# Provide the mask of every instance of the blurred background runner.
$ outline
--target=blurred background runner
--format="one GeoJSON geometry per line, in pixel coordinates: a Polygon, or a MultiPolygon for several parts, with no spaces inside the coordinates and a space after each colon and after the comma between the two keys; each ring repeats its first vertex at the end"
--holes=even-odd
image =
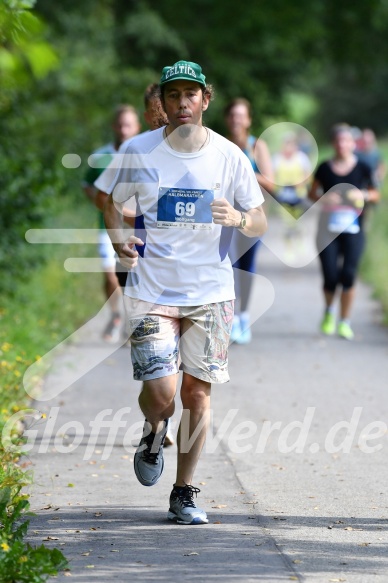
{"type": "Polygon", "coordinates": [[[101,258],[104,277],[103,283],[105,296],[109,303],[111,312],[110,318],[102,333],[104,341],[114,343],[120,338],[121,320],[118,295],[114,293],[120,286],[115,271],[116,260],[115,253],[109,237],[106,231],[102,213],[103,203],[97,196],[97,190],[94,185],[95,181],[109,164],[122,143],[138,134],[141,129],[136,109],[130,105],[118,105],[114,111],[112,125],[113,141],[97,149],[93,154],[93,163],[95,167],[89,166],[82,184],[86,196],[99,208],[99,254],[101,258]]]}
{"type": "Polygon", "coordinates": [[[377,143],[376,136],[373,130],[369,128],[365,128],[361,133],[360,139],[357,142],[357,147],[355,153],[359,160],[367,164],[371,168],[374,180],[377,186],[381,186],[385,177],[386,171],[386,165],[384,161],[380,150],[377,143]]]}
{"type": "MultiPolygon", "coordinates": [[[[236,296],[235,311],[231,335],[231,341],[240,344],[248,344],[251,340],[250,318],[248,310],[253,281],[253,274],[256,270],[256,255],[260,240],[256,238],[246,238],[239,230],[235,230],[233,236],[229,254],[234,269],[235,291],[236,296]]],[[[273,186],[271,159],[267,145],[262,139],[258,139],[249,133],[252,124],[251,105],[249,101],[244,98],[235,98],[225,107],[224,114],[225,123],[228,132],[227,138],[238,146],[249,159],[259,184],[265,191],[271,191],[273,186]]]]}
{"type": "Polygon", "coordinates": [[[355,335],[350,324],[350,317],[355,295],[355,283],[360,261],[365,245],[365,211],[370,204],[378,202],[380,196],[375,187],[371,169],[368,165],[358,159],[354,152],[356,146],[350,126],[343,124],[339,124],[332,129],[332,142],[334,153],[332,158],[321,163],[316,172],[309,196],[313,202],[318,202],[322,194],[326,194],[319,218],[317,243],[323,278],[323,288],[325,309],[320,329],[324,335],[333,335],[336,331],[339,336],[351,341],[355,335]],[[338,289],[340,289],[340,310],[338,326],[334,310],[334,303],[338,289]]]}
{"type": "MultiPolygon", "coordinates": [[[[144,95],[144,113],[143,113],[145,121],[149,129],[145,131],[151,131],[167,125],[168,123],[167,117],[163,109],[160,99],[160,91],[158,83],[154,83],[147,86],[144,95]]],[[[121,288],[125,288],[128,271],[119,261],[116,261],[116,275],[121,288]]],[[[166,440],[165,445],[169,445],[170,438],[166,440]]],[[[123,148],[125,148],[127,144],[123,143],[123,148]]],[[[102,192],[98,194],[101,196],[102,192]]]]}

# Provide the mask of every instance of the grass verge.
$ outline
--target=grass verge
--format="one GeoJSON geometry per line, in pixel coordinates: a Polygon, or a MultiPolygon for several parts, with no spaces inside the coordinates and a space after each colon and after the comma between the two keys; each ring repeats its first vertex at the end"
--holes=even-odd
{"type": "Polygon", "coordinates": [[[388,249],[388,186],[385,186],[382,195],[382,199],[377,208],[373,209],[369,218],[367,233],[367,244],[365,253],[363,257],[361,272],[363,279],[372,286],[374,296],[382,305],[384,317],[384,324],[388,326],[388,271],[387,267],[388,249]]]}
{"type": "MultiPolygon", "coordinates": [[[[81,324],[99,310],[103,302],[101,278],[100,274],[67,273],[62,264],[68,256],[91,257],[96,255],[95,245],[51,245],[48,261],[23,283],[16,282],[13,297],[1,298],[0,319],[0,365],[1,379],[0,402],[0,434],[11,416],[29,405],[29,398],[24,389],[22,381],[24,372],[30,364],[67,337],[81,324]]],[[[23,468],[19,460],[23,447],[23,440],[17,435],[13,435],[13,446],[5,446],[0,439],[0,581],[7,583],[23,582],[30,583],[40,583],[46,581],[48,577],[67,567],[67,562],[60,550],[48,548],[44,546],[32,547],[23,541],[28,527],[29,503],[27,494],[22,493],[23,488],[31,483],[33,475],[23,468]]],[[[75,214],[72,201],[59,203],[56,216],[50,223],[49,227],[68,228],[94,228],[94,214],[86,202],[77,203],[77,210],[75,214]]]]}
{"type": "MultiPolygon", "coordinates": [[[[361,273],[364,280],[372,286],[374,297],[381,303],[383,310],[384,325],[388,325],[388,271],[387,267],[388,247],[388,177],[387,175],[381,192],[382,196],[381,201],[372,211],[368,221],[367,230],[367,246],[362,262],[361,273]]],[[[379,141],[379,147],[383,158],[387,165],[388,157],[388,139],[379,141]]]]}

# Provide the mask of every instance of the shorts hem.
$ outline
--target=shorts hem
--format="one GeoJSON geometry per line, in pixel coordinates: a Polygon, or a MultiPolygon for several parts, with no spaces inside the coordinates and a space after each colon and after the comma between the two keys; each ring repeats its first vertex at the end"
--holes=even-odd
{"type": "Polygon", "coordinates": [[[183,366],[181,368],[183,372],[185,372],[198,379],[207,382],[214,384],[222,384],[230,381],[229,373],[224,373],[221,375],[217,376],[214,374],[202,372],[192,371],[192,369],[188,369],[183,366]]]}
{"type": "Polygon", "coordinates": [[[179,373],[179,370],[173,371],[168,371],[162,370],[156,372],[149,375],[137,376],[133,375],[133,379],[137,381],[141,381],[144,382],[150,380],[152,380],[174,375],[179,373]]]}

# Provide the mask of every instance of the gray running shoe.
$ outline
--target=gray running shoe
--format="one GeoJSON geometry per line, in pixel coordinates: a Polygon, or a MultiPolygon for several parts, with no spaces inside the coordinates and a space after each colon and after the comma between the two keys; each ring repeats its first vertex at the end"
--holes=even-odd
{"type": "Polygon", "coordinates": [[[169,520],[175,521],[179,524],[188,525],[205,524],[209,522],[205,511],[195,505],[194,498],[201,490],[191,485],[187,485],[183,487],[178,487],[174,486],[170,496],[170,507],[167,516],[169,520]]]}
{"type": "Polygon", "coordinates": [[[163,450],[163,446],[169,423],[169,419],[164,419],[164,428],[156,435],[150,431],[150,423],[145,419],[143,434],[134,457],[134,468],[137,479],[143,486],[153,486],[158,482],[162,474],[164,467],[163,450]]]}

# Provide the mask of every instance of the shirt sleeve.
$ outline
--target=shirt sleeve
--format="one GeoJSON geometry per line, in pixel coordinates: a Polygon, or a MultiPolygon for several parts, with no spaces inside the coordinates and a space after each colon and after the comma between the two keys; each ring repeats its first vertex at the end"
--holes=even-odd
{"type": "Polygon", "coordinates": [[[251,209],[259,206],[264,202],[264,198],[251,164],[247,156],[239,150],[235,150],[238,155],[233,177],[233,188],[234,200],[242,209],[247,211],[251,209]]]}
{"type": "Polygon", "coordinates": [[[99,190],[108,194],[113,194],[114,198],[117,202],[124,202],[130,198],[135,194],[134,184],[132,178],[132,164],[131,160],[133,155],[131,148],[127,143],[124,143],[113,158],[108,166],[94,183],[95,187],[99,190]]]}
{"type": "Polygon", "coordinates": [[[95,166],[89,166],[84,176],[83,185],[93,186],[95,182],[104,171],[111,164],[112,160],[112,154],[108,153],[93,153],[90,157],[95,166]]]}

